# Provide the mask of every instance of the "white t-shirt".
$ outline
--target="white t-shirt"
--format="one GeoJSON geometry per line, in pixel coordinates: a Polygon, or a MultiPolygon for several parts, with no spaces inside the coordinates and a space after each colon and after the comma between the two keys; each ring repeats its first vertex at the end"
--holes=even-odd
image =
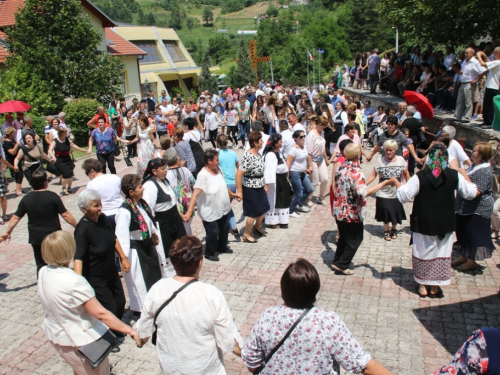
{"type": "Polygon", "coordinates": [[[171,104],[167,104],[166,106],[160,105],[160,109],[162,113],[167,113],[167,114],[171,112],[172,111],[174,111],[175,107],[171,104]]]}
{"type": "Polygon", "coordinates": [[[226,110],[225,115],[227,123],[227,126],[236,126],[236,120],[235,116],[237,115],[237,111],[234,109],[228,111],[227,112],[226,110]]]}
{"type": "Polygon", "coordinates": [[[221,173],[213,175],[203,167],[197,177],[194,189],[201,189],[203,192],[198,196],[197,200],[198,212],[201,219],[207,222],[213,222],[230,212],[231,208],[227,186],[221,173]]]}
{"type": "Polygon", "coordinates": [[[121,195],[121,179],[117,175],[113,174],[104,174],[97,177],[90,181],[87,185],[87,189],[91,189],[96,191],[100,194],[101,198],[102,208],[102,213],[108,216],[115,215],[125,199],[121,195]]]}
{"type": "Polygon", "coordinates": [[[486,64],[488,71],[485,87],[488,88],[492,89],[497,90],[499,89],[500,81],[500,60],[495,60],[493,61],[487,62],[486,64]]]}
{"type": "Polygon", "coordinates": [[[451,140],[449,146],[447,150],[450,157],[452,156],[456,159],[458,163],[460,168],[464,167],[463,166],[463,162],[464,162],[469,159],[469,158],[462,147],[457,141],[453,140],[451,140]]]}
{"type": "Polygon", "coordinates": [[[280,150],[282,153],[285,159],[288,157],[289,151],[295,144],[295,142],[293,138],[293,134],[291,130],[285,130],[281,132],[282,140],[283,140],[282,144],[282,148],[280,150]]]}
{"type": "Polygon", "coordinates": [[[177,205],[177,198],[172,188],[164,183],[159,181],[157,181],[160,187],[164,193],[170,196],[170,201],[159,203],[157,203],[158,193],[158,189],[155,183],[150,179],[143,184],[144,189],[143,198],[154,212],[164,212],[168,210],[177,205]]]}
{"type": "Polygon", "coordinates": [[[291,147],[288,155],[294,157],[294,159],[290,166],[290,171],[293,172],[303,172],[307,169],[308,161],[308,154],[309,156],[307,149],[303,148],[304,149],[300,149],[297,147],[291,147]]]}
{"type": "Polygon", "coordinates": [[[192,130],[184,134],[183,139],[184,140],[189,142],[191,140],[194,142],[200,142],[201,140],[201,135],[199,131],[195,130],[192,130]]]}

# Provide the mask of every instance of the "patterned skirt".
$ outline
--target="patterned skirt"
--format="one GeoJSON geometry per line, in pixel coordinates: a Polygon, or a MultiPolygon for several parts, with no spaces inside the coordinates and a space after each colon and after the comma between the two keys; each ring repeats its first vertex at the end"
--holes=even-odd
{"type": "Polygon", "coordinates": [[[7,187],[8,185],[4,176],[3,177],[3,173],[0,173],[0,197],[5,197],[8,191],[7,187]]]}
{"type": "Polygon", "coordinates": [[[429,236],[418,233],[412,233],[413,245],[412,263],[413,267],[414,278],[417,283],[423,285],[449,285],[451,276],[451,257],[453,245],[453,233],[448,233],[441,239],[437,236],[429,236]]]}

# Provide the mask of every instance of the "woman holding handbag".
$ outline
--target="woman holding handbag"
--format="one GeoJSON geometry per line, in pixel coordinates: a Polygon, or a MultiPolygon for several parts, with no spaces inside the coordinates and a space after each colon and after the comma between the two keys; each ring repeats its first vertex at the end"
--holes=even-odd
{"type": "Polygon", "coordinates": [[[328,311],[314,306],[320,286],[320,279],[316,268],[307,260],[300,258],[288,266],[281,278],[281,292],[284,304],[268,308],[262,314],[252,330],[241,354],[243,361],[251,373],[260,374],[310,374],[314,373],[340,375],[340,367],[347,371],[369,375],[391,375],[390,371],[370,356],[361,346],[346,326],[337,313],[328,311]]]}
{"type": "Polygon", "coordinates": [[[114,347],[113,336],[108,332],[108,328],[131,336],[135,341],[138,347],[142,346],[138,333],[129,326],[122,322],[100,304],[95,296],[95,292],[85,278],[76,273],[68,267],[75,254],[76,244],[70,233],[62,231],[57,231],[47,236],[42,243],[42,257],[48,265],[43,267],[40,271],[38,282],[38,295],[45,314],[45,318],[42,326],[45,334],[54,348],[76,374],[103,375],[110,374],[109,358],[106,354],[114,347]],[[110,338],[111,343],[103,351],[105,357],[99,365],[91,364],[84,354],[100,349],[92,345],[103,337],[110,338]]]}

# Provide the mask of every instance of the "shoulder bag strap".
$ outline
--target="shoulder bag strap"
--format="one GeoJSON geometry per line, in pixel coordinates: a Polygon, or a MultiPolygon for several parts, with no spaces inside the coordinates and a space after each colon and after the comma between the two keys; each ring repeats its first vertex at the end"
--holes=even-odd
{"type": "Polygon", "coordinates": [[[293,331],[300,322],[314,306],[312,306],[305,310],[302,314],[292,326],[288,331],[283,338],[272,350],[266,357],[262,365],[254,374],[258,374],[265,368],[266,364],[270,361],[272,357],[276,352],[283,344],[293,331]]]}
{"type": "Polygon", "coordinates": [[[162,304],[155,314],[154,319],[154,324],[156,328],[156,321],[158,316],[161,312],[177,295],[184,289],[191,284],[199,280],[195,279],[194,279],[186,283],[176,291],[173,294],[169,299],[162,304]]]}
{"type": "Polygon", "coordinates": [[[40,161],[36,159],[29,154],[32,150],[28,150],[27,147],[23,146],[21,148],[23,152],[24,156],[26,156],[32,162],[38,162],[40,161]]]}

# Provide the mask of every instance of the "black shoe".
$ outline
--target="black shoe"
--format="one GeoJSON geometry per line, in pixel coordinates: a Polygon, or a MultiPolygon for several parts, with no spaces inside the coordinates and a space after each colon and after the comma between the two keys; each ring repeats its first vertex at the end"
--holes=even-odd
{"type": "Polygon", "coordinates": [[[212,261],[217,262],[219,261],[219,257],[215,254],[211,254],[209,255],[205,255],[204,257],[208,260],[212,261]]]}
{"type": "Polygon", "coordinates": [[[288,229],[288,224],[280,224],[280,228],[283,229],[288,229]]]}
{"type": "Polygon", "coordinates": [[[470,120],[468,119],[463,119],[462,118],[461,123],[470,123],[470,120]]]}
{"type": "Polygon", "coordinates": [[[229,254],[233,254],[234,252],[231,248],[227,247],[225,250],[220,252],[220,253],[229,254]]]}
{"type": "Polygon", "coordinates": [[[232,230],[231,229],[231,234],[235,236],[240,236],[240,233],[238,229],[236,228],[232,230]]]}
{"type": "Polygon", "coordinates": [[[110,351],[113,353],[117,353],[121,351],[122,350],[118,347],[120,346],[116,346],[110,351]]]}

